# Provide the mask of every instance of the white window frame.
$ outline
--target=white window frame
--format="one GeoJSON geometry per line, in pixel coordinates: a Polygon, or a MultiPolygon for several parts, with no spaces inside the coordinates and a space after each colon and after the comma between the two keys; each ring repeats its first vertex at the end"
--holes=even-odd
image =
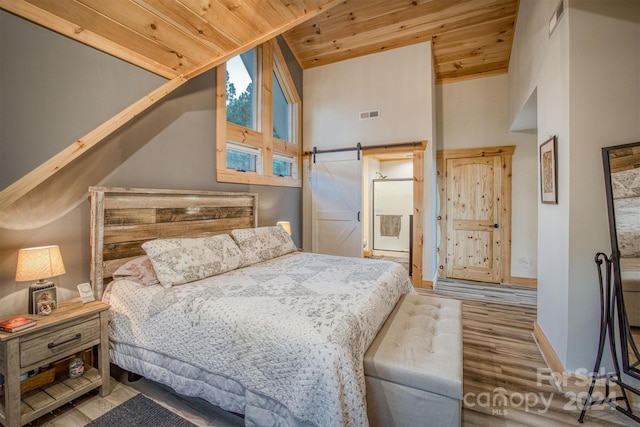
{"type": "Polygon", "coordinates": [[[232,141],[227,141],[225,151],[225,155],[228,148],[233,149],[232,150],[256,156],[256,171],[239,171],[235,169],[229,169],[237,172],[246,173],[262,174],[263,169],[262,166],[262,156],[261,149],[232,141]]]}

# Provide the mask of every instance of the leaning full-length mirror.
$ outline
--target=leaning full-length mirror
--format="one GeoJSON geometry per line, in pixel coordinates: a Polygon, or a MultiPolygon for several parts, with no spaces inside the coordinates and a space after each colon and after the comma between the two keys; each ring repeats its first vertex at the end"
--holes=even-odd
{"type": "Polygon", "coordinates": [[[625,373],[640,379],[640,355],[636,343],[640,343],[640,142],[603,148],[603,158],[611,238],[614,283],[617,297],[621,343],[622,366],[625,373]]]}

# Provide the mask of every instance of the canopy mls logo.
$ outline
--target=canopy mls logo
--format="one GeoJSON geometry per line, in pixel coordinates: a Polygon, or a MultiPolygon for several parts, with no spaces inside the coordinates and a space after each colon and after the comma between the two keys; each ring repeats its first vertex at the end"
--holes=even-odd
{"type": "MultiPolygon", "coordinates": [[[[551,372],[547,369],[538,369],[536,376],[536,385],[539,391],[519,391],[509,390],[503,387],[497,387],[492,390],[475,393],[471,392],[465,393],[462,401],[465,408],[480,410],[495,416],[508,416],[512,410],[529,413],[545,414],[549,411],[555,398],[557,403],[553,406],[563,410],[576,412],[581,410],[588,395],[586,389],[591,383],[591,378],[596,374],[590,373],[587,369],[581,368],[572,373],[566,372],[551,372]],[[569,391],[573,388],[582,391],[569,391]],[[560,388],[565,391],[558,392],[560,388]]],[[[595,382],[599,389],[592,392],[592,400],[600,402],[617,400],[617,393],[609,388],[603,386],[605,372],[603,370],[597,374],[600,379],[595,382]]],[[[616,409],[604,403],[589,407],[591,411],[602,410],[614,410],[616,409]]]]}

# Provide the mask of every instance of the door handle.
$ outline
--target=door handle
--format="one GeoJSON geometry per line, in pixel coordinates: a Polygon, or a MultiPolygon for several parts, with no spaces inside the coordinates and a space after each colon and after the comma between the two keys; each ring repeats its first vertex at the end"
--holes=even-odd
{"type": "Polygon", "coordinates": [[[499,229],[499,224],[495,223],[497,224],[494,224],[493,227],[497,229],[498,227],[499,229]]]}
{"type": "Polygon", "coordinates": [[[359,210],[357,213],[357,221],[360,222],[360,216],[361,212],[359,210]]]}

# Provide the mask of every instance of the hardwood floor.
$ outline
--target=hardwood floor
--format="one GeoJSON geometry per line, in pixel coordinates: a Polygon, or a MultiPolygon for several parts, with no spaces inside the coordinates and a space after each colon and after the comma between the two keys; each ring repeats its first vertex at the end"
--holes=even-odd
{"type": "MultiPolygon", "coordinates": [[[[576,394],[587,390],[588,384],[575,378],[563,378],[565,394],[557,388],[533,338],[533,322],[536,317],[536,310],[534,306],[513,305],[467,300],[463,300],[464,379],[463,426],[577,426],[581,404],[575,399],[576,394]]],[[[225,412],[201,400],[179,396],[152,382],[144,379],[133,383],[128,383],[125,376],[117,369],[113,369],[112,394],[102,398],[94,393],[71,403],[31,424],[39,426],[82,426],[138,393],[144,394],[199,426],[231,427],[244,425],[243,419],[236,415],[225,412]]],[[[608,406],[596,406],[588,410],[584,426],[602,426],[637,425],[608,406]]]]}
{"type": "MultiPolygon", "coordinates": [[[[532,334],[536,311],[535,307],[464,301],[463,307],[464,374],[463,426],[576,426],[581,424],[577,421],[582,405],[575,395],[588,390],[588,382],[564,375],[564,393],[558,389],[539,351],[532,334]]],[[[623,416],[608,405],[590,407],[585,418],[585,425],[599,426],[636,425],[633,421],[623,416]]]]}

